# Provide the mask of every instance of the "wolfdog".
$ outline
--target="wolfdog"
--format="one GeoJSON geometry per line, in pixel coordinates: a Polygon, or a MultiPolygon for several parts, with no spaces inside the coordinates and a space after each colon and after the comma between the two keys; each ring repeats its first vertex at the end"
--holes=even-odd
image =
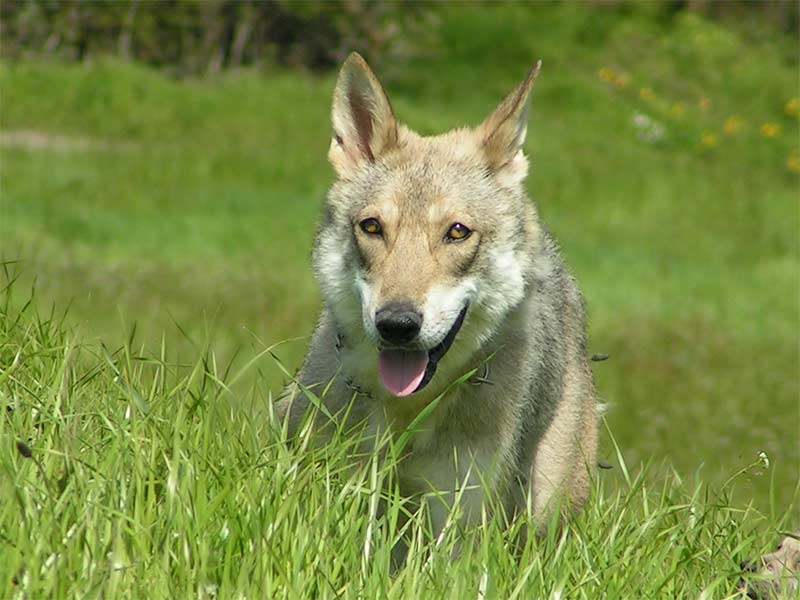
{"type": "Polygon", "coordinates": [[[338,177],[327,196],[311,259],[325,304],[302,367],[277,404],[276,414],[292,435],[303,422],[317,428],[327,418],[361,422],[376,431],[402,432],[427,408],[397,473],[402,494],[421,498],[432,491],[446,502],[429,503],[434,530],[441,528],[448,513],[448,501],[458,497],[463,518],[473,521],[487,505],[487,493],[496,494],[503,513],[531,507],[536,520],[546,522],[557,507],[579,508],[588,496],[598,437],[596,396],[586,348],[583,299],[524,187],[529,164],[522,150],[527,128],[528,98],[541,63],[537,63],[523,80],[477,128],[458,128],[438,136],[421,136],[397,121],[384,89],[362,57],[354,52],[343,64],[333,93],[332,118],[333,132],[328,157],[338,177]],[[325,389],[322,410],[305,422],[302,417],[313,402],[308,391],[325,389]],[[452,385],[474,370],[472,380],[452,385]]]}

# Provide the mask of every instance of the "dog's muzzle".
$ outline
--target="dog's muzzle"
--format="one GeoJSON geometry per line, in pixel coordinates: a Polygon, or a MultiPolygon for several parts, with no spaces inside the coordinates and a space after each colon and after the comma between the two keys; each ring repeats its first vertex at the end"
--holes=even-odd
{"type": "MultiPolygon", "coordinates": [[[[445,337],[439,344],[428,350],[385,349],[380,352],[378,370],[382,384],[394,396],[403,397],[422,390],[432,379],[438,364],[452,345],[464,321],[468,307],[464,306],[445,337]]],[[[385,335],[381,325],[383,308],[376,317],[376,326],[384,339],[391,341],[389,337],[404,339],[406,344],[417,337],[422,323],[421,316],[413,317],[418,314],[408,310],[400,311],[396,309],[388,316],[384,316],[383,327],[389,335],[385,335]]]]}

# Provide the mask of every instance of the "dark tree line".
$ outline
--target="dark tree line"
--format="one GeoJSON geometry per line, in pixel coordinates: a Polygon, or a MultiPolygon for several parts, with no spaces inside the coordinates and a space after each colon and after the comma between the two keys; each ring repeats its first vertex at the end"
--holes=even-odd
{"type": "Polygon", "coordinates": [[[390,44],[400,31],[410,29],[425,13],[423,5],[408,0],[400,2],[372,2],[365,0],[335,0],[304,2],[284,0],[3,0],[0,4],[0,49],[5,58],[29,55],[49,55],[81,61],[92,56],[114,54],[124,59],[171,67],[182,73],[214,72],[230,67],[271,62],[322,70],[341,61],[352,47],[374,55],[396,50],[398,44],[390,44]]]}
{"type": "MultiPolygon", "coordinates": [[[[124,59],[168,67],[177,74],[216,72],[229,67],[273,63],[323,70],[340,62],[350,49],[358,49],[374,62],[389,61],[406,55],[436,28],[426,19],[435,12],[435,4],[413,0],[380,1],[370,0],[0,0],[0,51],[5,59],[26,56],[51,56],[71,60],[84,60],[95,56],[112,54],[124,59]]],[[[728,0],[666,0],[659,5],[667,15],[690,9],[709,18],[759,18],[786,32],[796,33],[798,29],[798,0],[763,0],[744,2],[728,0]]],[[[589,0],[585,6],[597,9],[627,10],[637,5],[630,0],[589,0]]]]}

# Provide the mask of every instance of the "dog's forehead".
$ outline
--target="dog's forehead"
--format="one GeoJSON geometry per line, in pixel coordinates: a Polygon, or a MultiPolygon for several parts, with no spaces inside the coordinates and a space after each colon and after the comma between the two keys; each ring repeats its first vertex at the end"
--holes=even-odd
{"type": "Polygon", "coordinates": [[[463,160],[435,152],[431,152],[392,166],[387,173],[386,184],[380,194],[386,199],[411,209],[425,209],[433,203],[463,205],[470,204],[478,197],[485,194],[489,183],[485,167],[476,161],[463,160]]]}
{"type": "Polygon", "coordinates": [[[367,166],[351,180],[339,183],[341,192],[333,195],[348,207],[348,212],[359,217],[366,208],[372,208],[388,217],[393,215],[421,221],[437,219],[448,213],[474,212],[484,198],[491,197],[494,190],[490,173],[479,150],[468,133],[452,132],[441,136],[427,137],[412,136],[396,151],[367,166]],[[433,205],[437,209],[431,214],[433,205]]]}

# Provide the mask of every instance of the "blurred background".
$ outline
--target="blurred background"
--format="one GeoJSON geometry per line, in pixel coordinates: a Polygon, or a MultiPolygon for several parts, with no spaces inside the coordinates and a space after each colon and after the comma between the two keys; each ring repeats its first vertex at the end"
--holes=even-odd
{"type": "MultiPolygon", "coordinates": [[[[364,53],[386,87],[400,119],[424,134],[479,122],[540,57],[545,65],[534,89],[527,149],[533,163],[528,188],[563,249],[589,303],[590,351],[612,355],[594,366],[600,393],[610,404],[609,424],[629,465],[650,461],[720,485],[741,468],[736,494],[740,502],[784,509],[795,494],[800,466],[798,264],[800,145],[798,134],[798,3],[777,1],[739,3],[715,1],[539,3],[293,2],[4,1],[0,6],[0,257],[18,278],[13,297],[22,306],[35,286],[35,300],[47,313],[64,314],[79,340],[119,345],[135,333],[144,353],[157,351],[163,338],[175,357],[191,362],[207,344],[221,361],[244,362],[267,345],[292,337],[277,353],[290,370],[298,366],[319,310],[319,296],[311,275],[309,253],[322,198],[334,175],[326,162],[330,99],[337,66],[351,49],[364,53]]],[[[270,357],[256,361],[260,385],[277,392],[285,378],[270,357]]],[[[605,435],[603,455],[614,454],[605,435]]]]}

